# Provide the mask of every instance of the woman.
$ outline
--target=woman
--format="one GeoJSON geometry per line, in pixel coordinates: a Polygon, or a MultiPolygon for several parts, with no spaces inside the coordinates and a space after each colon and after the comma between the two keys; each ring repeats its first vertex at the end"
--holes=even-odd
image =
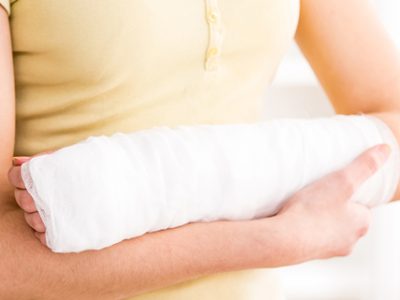
{"type": "MultiPolygon", "coordinates": [[[[140,1],[35,1],[19,0],[12,3],[9,20],[4,9],[1,13],[1,35],[0,72],[3,151],[2,155],[1,258],[2,298],[79,299],[116,299],[134,297],[139,299],[282,299],[281,292],[269,271],[261,269],[293,264],[309,260],[347,254],[356,240],[365,233],[368,226],[369,211],[364,207],[348,202],[351,192],[379,167],[387,153],[382,147],[372,149],[343,170],[325,178],[295,195],[277,217],[245,222],[217,222],[206,224],[193,224],[127,241],[100,251],[63,255],[52,254],[34,238],[42,238],[38,216],[22,189],[15,189],[15,197],[26,213],[16,207],[13,187],[7,183],[6,178],[12,155],[30,155],[64,146],[96,134],[109,134],[116,131],[132,131],[155,125],[164,125],[256,121],[261,119],[264,87],[271,79],[294,34],[298,43],[313,67],[338,113],[353,114],[359,112],[374,114],[386,122],[399,138],[400,61],[397,51],[365,1],[304,0],[300,3],[295,0],[253,0],[240,3],[225,0],[173,1],[144,0],[140,1]],[[16,134],[14,150],[14,102],[9,24],[11,28],[16,89],[16,134]],[[27,221],[36,231],[34,236],[24,221],[24,214],[27,221]]],[[[10,182],[18,187],[18,168],[12,168],[10,182]]],[[[7,9],[9,0],[1,0],[1,4],[7,9]]]]}

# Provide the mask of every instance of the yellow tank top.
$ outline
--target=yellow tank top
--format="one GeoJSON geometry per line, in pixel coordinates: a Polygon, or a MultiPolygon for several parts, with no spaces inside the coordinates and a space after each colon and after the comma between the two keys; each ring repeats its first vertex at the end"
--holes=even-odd
{"type": "MultiPolygon", "coordinates": [[[[299,0],[105,0],[90,1],[78,0],[10,0],[0,0],[1,4],[9,11],[13,42],[16,84],[16,142],[15,155],[30,155],[46,150],[58,148],[74,143],[93,135],[128,132],[160,125],[237,123],[260,121],[264,111],[264,93],[293,37],[297,26],[299,11],[299,0]]],[[[137,300],[196,299],[281,299],[276,283],[268,270],[260,269],[214,275],[177,285],[134,298],[137,300]]]]}

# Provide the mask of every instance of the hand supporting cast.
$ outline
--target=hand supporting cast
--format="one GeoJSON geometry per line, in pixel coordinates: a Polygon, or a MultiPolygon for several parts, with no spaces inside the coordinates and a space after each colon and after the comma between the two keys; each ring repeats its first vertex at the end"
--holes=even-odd
{"type": "Polygon", "coordinates": [[[351,201],[373,206],[386,202],[393,196],[399,179],[399,151],[397,143],[389,128],[381,120],[368,116],[340,116],[304,120],[302,119],[285,119],[268,121],[252,124],[179,126],[174,128],[161,127],[139,131],[131,134],[115,134],[110,137],[91,137],[86,140],[51,153],[35,157],[22,165],[21,185],[25,187],[34,200],[34,204],[46,228],[45,242],[54,252],[77,252],[90,249],[99,249],[145,233],[179,226],[192,222],[255,219],[275,215],[295,193],[321,177],[344,167],[362,152],[373,146],[384,143],[389,145],[392,151],[383,167],[361,185],[351,197],[351,201]]]}
{"type": "Polygon", "coordinates": [[[371,218],[371,210],[363,204],[351,201],[352,197],[362,185],[382,167],[390,154],[390,148],[385,144],[372,147],[360,155],[345,167],[329,174],[308,185],[290,197],[278,214],[279,223],[287,229],[286,233],[292,242],[294,253],[294,260],[298,257],[302,258],[301,262],[316,259],[325,259],[338,256],[346,256],[350,254],[357,241],[367,233],[371,218]]]}

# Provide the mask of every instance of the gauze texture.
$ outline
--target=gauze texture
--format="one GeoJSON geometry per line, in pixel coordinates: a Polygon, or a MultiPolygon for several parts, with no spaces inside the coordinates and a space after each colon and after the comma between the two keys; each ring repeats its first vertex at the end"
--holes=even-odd
{"type": "Polygon", "coordinates": [[[392,151],[388,160],[380,170],[366,181],[354,194],[352,200],[373,206],[386,202],[393,196],[399,180],[399,149],[394,135],[384,123],[375,117],[361,115],[353,116],[338,115],[330,118],[304,119],[281,119],[249,124],[204,125],[168,127],[156,127],[127,134],[117,133],[111,136],[90,137],[83,141],[48,154],[35,157],[22,165],[22,176],[27,189],[32,196],[46,227],[46,243],[54,252],[77,252],[109,246],[122,240],[139,236],[145,233],[179,226],[191,222],[221,220],[242,220],[274,215],[289,196],[311,182],[333,171],[343,167],[361,153],[374,145],[385,143],[391,146],[392,151]]]}

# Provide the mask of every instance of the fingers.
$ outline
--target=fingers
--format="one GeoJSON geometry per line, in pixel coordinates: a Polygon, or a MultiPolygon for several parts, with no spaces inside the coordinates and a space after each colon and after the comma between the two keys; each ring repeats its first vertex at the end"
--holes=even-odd
{"type": "Polygon", "coordinates": [[[21,166],[14,166],[12,167],[11,167],[8,173],[8,177],[10,184],[17,188],[21,189],[25,189],[25,187],[24,183],[22,179],[21,172],[21,166]]]}
{"type": "Polygon", "coordinates": [[[56,150],[47,150],[49,151],[44,151],[37,154],[33,156],[18,156],[14,157],[12,161],[13,167],[11,167],[8,174],[10,183],[15,187],[18,188],[23,189],[25,188],[21,175],[21,165],[26,162],[35,157],[47,154],[49,154],[55,151],[56,150]]]}
{"type": "Polygon", "coordinates": [[[28,225],[34,230],[34,234],[39,240],[42,244],[46,246],[45,230],[45,226],[37,210],[34,202],[30,194],[25,190],[25,186],[21,174],[21,165],[29,160],[33,157],[53,152],[54,151],[46,151],[31,157],[27,156],[22,156],[14,157],[12,161],[13,167],[9,170],[8,177],[11,184],[15,187],[14,194],[17,203],[25,212],[24,217],[28,225]]]}
{"type": "Polygon", "coordinates": [[[28,191],[24,189],[15,189],[14,192],[14,196],[17,203],[21,209],[28,213],[32,213],[37,211],[34,201],[28,191]]]}
{"type": "Polygon", "coordinates": [[[42,244],[46,246],[46,242],[45,233],[35,232],[34,233],[34,234],[39,240],[42,244]]]}
{"type": "Polygon", "coordinates": [[[351,196],[361,185],[365,181],[375,173],[379,168],[383,166],[384,162],[388,159],[391,151],[390,147],[386,144],[380,144],[369,149],[360,155],[355,159],[347,166],[343,169],[338,172],[341,187],[343,188],[347,195],[351,196]]]}
{"type": "Polygon", "coordinates": [[[40,217],[39,213],[37,212],[33,213],[24,213],[24,215],[25,219],[29,226],[33,228],[36,231],[40,233],[46,232],[45,231],[45,226],[43,222],[40,217]]]}

